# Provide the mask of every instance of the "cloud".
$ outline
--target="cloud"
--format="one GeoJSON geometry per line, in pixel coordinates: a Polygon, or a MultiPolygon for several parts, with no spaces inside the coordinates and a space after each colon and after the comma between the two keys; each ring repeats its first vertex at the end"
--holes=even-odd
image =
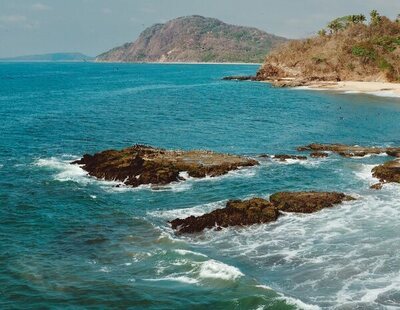
{"type": "Polygon", "coordinates": [[[36,11],[47,11],[51,9],[52,8],[44,4],[40,3],[37,3],[32,5],[32,9],[36,11]]]}
{"type": "Polygon", "coordinates": [[[3,16],[0,16],[0,28],[4,29],[11,28],[15,28],[32,29],[36,28],[39,26],[39,22],[35,21],[29,21],[26,16],[20,15],[7,15],[3,16]]]}
{"type": "Polygon", "coordinates": [[[6,16],[0,16],[0,23],[7,24],[18,24],[26,22],[27,20],[26,16],[18,15],[8,15],[6,16]]]}

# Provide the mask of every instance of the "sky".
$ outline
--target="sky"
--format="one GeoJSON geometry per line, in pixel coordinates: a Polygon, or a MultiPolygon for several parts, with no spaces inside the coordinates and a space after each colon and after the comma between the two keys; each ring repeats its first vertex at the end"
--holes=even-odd
{"type": "Polygon", "coordinates": [[[134,41],[143,30],[155,23],[165,22],[178,16],[199,15],[217,18],[232,24],[256,27],[271,33],[291,38],[303,38],[314,34],[331,20],[340,16],[362,13],[366,15],[374,8],[382,14],[394,19],[400,12],[400,0],[252,0],[64,0],[0,0],[0,57],[4,57],[57,52],[81,52],[90,56],[94,56],[127,42],[134,41]]]}

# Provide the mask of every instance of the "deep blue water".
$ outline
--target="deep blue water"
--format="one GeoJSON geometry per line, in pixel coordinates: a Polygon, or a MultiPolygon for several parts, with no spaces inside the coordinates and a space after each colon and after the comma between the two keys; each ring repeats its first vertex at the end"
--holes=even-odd
{"type": "Polygon", "coordinates": [[[295,153],[295,147],[313,142],[337,142],[365,145],[400,145],[400,99],[288,89],[275,89],[264,83],[221,81],[222,76],[255,74],[257,66],[215,65],[177,65],[2,63],[0,69],[0,309],[53,308],[211,309],[290,309],[294,308],[389,309],[400,307],[400,236],[400,221],[399,187],[389,185],[380,192],[368,190],[373,181],[370,171],[373,165],[389,159],[381,156],[362,159],[343,159],[333,155],[326,159],[284,164],[263,159],[260,167],[239,171],[220,178],[174,184],[160,190],[115,188],[112,184],[88,178],[79,168],[69,165],[70,161],[84,154],[112,148],[122,148],[138,143],[174,149],[204,149],[253,156],[262,153],[295,153]],[[203,213],[222,206],[229,199],[268,195],[281,190],[336,190],[356,195],[359,199],[355,202],[311,215],[287,215],[274,224],[231,229],[192,236],[175,236],[166,221],[182,216],[203,213]]]}

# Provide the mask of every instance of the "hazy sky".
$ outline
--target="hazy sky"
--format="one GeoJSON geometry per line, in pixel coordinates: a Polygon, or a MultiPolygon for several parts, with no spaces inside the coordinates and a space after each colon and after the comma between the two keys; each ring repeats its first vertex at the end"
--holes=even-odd
{"type": "Polygon", "coordinates": [[[143,29],[155,23],[163,22],[176,17],[195,14],[218,18],[226,22],[241,25],[254,26],[269,32],[292,38],[304,37],[314,33],[335,17],[358,13],[368,14],[369,11],[376,8],[383,14],[393,18],[400,13],[400,0],[236,0],[36,0],[0,0],[0,57],[63,51],[80,52],[93,56],[126,42],[135,40],[143,29]]]}

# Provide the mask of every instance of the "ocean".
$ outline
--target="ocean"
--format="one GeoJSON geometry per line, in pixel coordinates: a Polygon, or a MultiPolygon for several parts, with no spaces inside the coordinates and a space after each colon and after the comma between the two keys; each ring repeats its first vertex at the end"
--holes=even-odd
{"type": "Polygon", "coordinates": [[[274,88],[265,83],[222,81],[223,76],[256,74],[257,65],[167,65],[145,64],[47,63],[1,63],[0,71],[0,309],[113,309],[398,309],[400,305],[400,193],[398,185],[386,185],[382,191],[371,191],[368,186],[376,182],[371,175],[372,167],[389,159],[385,156],[347,159],[332,154],[327,158],[282,163],[260,158],[261,166],[236,171],[221,177],[186,181],[154,189],[147,187],[132,189],[88,177],[79,167],[70,165],[71,160],[106,149],[120,149],[137,143],[172,149],[203,149],[255,157],[259,154],[296,153],[296,147],[314,142],[355,144],[370,146],[400,146],[400,99],[357,94],[274,88]],[[204,232],[196,235],[175,235],[167,222],[175,218],[202,214],[224,206],[227,200],[265,197],[282,190],[289,191],[309,190],[340,191],[358,197],[356,201],[308,215],[288,214],[271,224],[204,232]]]}

